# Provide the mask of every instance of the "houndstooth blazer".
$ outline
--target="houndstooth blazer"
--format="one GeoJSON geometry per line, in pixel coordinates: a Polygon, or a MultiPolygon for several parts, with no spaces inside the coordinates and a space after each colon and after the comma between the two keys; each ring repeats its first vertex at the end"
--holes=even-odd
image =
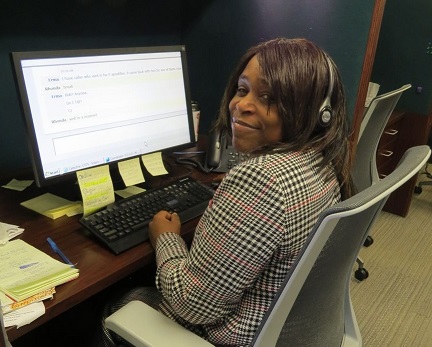
{"type": "Polygon", "coordinates": [[[250,343],[263,316],[287,272],[322,210],[340,201],[340,188],[332,167],[320,171],[317,166],[322,159],[321,153],[308,151],[279,154],[268,154],[253,158],[233,168],[224,178],[198,224],[190,252],[180,236],[173,233],[162,234],[157,240],[156,251],[157,270],[156,283],[164,298],[159,310],[216,345],[246,346],[250,343]]]}

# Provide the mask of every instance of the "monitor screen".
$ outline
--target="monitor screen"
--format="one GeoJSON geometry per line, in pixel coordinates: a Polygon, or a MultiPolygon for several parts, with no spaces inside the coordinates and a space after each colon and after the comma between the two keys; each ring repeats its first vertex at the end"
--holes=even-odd
{"type": "Polygon", "coordinates": [[[12,59],[23,112],[25,117],[36,182],[39,187],[54,183],[83,169],[116,162],[149,153],[191,146],[195,140],[194,136],[185,47],[181,46],[153,47],[31,52],[12,52],[12,59]]]}

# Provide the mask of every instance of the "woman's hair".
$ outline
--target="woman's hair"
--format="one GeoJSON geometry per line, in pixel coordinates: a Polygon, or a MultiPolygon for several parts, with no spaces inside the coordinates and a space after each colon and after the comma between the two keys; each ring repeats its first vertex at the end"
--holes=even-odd
{"type": "Polygon", "coordinates": [[[351,161],[349,139],[349,126],[347,121],[344,89],[340,77],[338,70],[332,59],[320,48],[315,44],[305,39],[295,39],[277,38],[262,43],[249,49],[241,59],[229,80],[222,99],[218,117],[214,125],[217,131],[226,131],[231,134],[231,116],[229,110],[229,103],[236,93],[239,77],[251,59],[256,56],[260,65],[261,76],[265,79],[271,89],[273,102],[275,102],[283,125],[281,142],[257,149],[256,153],[273,152],[301,151],[311,149],[323,152],[324,158],[320,165],[322,169],[330,163],[335,169],[341,187],[342,199],[347,198],[353,194],[353,185],[350,173],[351,167],[351,161]],[[331,91],[330,100],[332,115],[329,123],[323,124],[320,110],[326,97],[331,91]]]}

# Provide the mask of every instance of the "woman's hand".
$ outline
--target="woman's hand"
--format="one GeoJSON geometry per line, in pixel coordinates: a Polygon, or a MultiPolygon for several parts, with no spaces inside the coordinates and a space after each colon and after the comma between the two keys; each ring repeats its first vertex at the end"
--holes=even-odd
{"type": "Polygon", "coordinates": [[[157,237],[164,233],[168,232],[172,232],[180,235],[181,225],[179,216],[175,213],[170,213],[163,210],[154,215],[152,220],[149,224],[149,239],[151,244],[155,249],[157,237]]]}

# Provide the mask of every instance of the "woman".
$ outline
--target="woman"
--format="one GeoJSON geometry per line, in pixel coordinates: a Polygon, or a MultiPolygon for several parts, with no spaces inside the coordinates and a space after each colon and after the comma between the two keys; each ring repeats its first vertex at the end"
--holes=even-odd
{"type": "Polygon", "coordinates": [[[216,345],[233,346],[248,346],[266,310],[321,212],[325,209],[350,196],[353,191],[350,170],[348,132],[343,87],[336,67],[333,62],[319,47],[307,40],[278,38],[260,44],[247,51],[228,82],[215,128],[230,133],[235,149],[250,154],[249,159],[235,167],[225,176],[197,226],[192,246],[189,251],[180,236],[180,222],[177,215],[162,211],[155,215],[150,225],[150,240],[156,251],[157,274],[156,284],[161,300],[159,310],[216,345]]]}

